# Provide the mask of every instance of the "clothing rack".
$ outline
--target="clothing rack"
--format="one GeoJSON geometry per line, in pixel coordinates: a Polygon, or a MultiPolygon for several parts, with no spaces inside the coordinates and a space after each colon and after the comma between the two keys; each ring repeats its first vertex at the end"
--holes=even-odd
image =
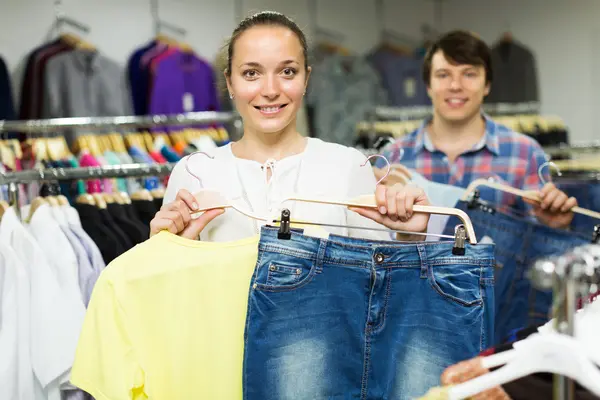
{"type": "Polygon", "coordinates": [[[485,113],[496,116],[506,115],[533,114],[540,114],[541,110],[540,103],[538,102],[525,102],[521,103],[497,103],[483,104],[482,108],[485,113]]]}
{"type": "MultiPolygon", "coordinates": [[[[571,336],[575,336],[575,314],[577,310],[577,296],[583,294],[587,299],[592,285],[597,286],[600,282],[600,245],[587,245],[578,247],[562,255],[542,259],[535,262],[530,272],[530,279],[537,289],[553,289],[553,302],[552,313],[554,320],[554,329],[559,333],[571,336]]],[[[564,376],[554,375],[554,400],[574,400],[574,382],[564,376]]]]}
{"type": "Polygon", "coordinates": [[[119,178],[125,178],[169,175],[177,163],[168,163],[166,164],[126,164],[96,167],[74,168],[60,168],[36,169],[5,173],[0,173],[0,185],[8,185],[8,190],[10,199],[10,204],[15,207],[16,214],[21,216],[19,205],[19,193],[18,184],[24,184],[41,181],[66,181],[84,179],[119,178]]]}
{"type": "Polygon", "coordinates": [[[125,127],[136,128],[171,125],[176,126],[182,126],[196,124],[225,123],[233,122],[235,129],[238,134],[241,130],[241,119],[237,113],[229,112],[221,112],[203,111],[180,114],[164,115],[132,116],[100,117],[80,117],[31,120],[0,120],[0,132],[7,132],[7,131],[46,135],[51,132],[56,132],[71,128],[81,128],[92,129],[125,127]]]}
{"type": "Polygon", "coordinates": [[[556,146],[549,146],[544,148],[545,153],[551,156],[557,155],[561,155],[567,153],[573,152],[575,153],[591,151],[600,151],[600,140],[592,140],[590,141],[581,141],[568,144],[563,144],[556,146]]]}

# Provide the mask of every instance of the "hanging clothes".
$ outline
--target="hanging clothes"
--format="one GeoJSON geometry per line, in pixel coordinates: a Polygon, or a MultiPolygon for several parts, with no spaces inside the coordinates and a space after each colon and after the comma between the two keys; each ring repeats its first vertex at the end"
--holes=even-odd
{"type": "Polygon", "coordinates": [[[510,41],[503,40],[492,47],[491,52],[492,67],[494,76],[489,95],[484,99],[485,103],[515,103],[539,101],[539,92],[538,75],[535,57],[530,49],[513,39],[510,41]]]}
{"type": "MultiPolygon", "coordinates": [[[[131,114],[130,96],[127,89],[124,71],[118,64],[99,53],[85,50],[76,50],[56,56],[48,62],[45,71],[44,100],[43,118],[116,116],[127,115],[131,114]]],[[[74,142],[76,137],[81,134],[76,131],[64,133],[70,146],[74,142]]]]}
{"type": "MultiPolygon", "coordinates": [[[[217,86],[212,67],[203,60],[193,54],[176,50],[170,53],[163,53],[162,58],[153,61],[151,67],[154,71],[154,76],[149,105],[150,114],[174,114],[201,111],[220,111],[217,93],[217,86]]],[[[167,130],[182,130],[179,128],[167,128],[167,130]]],[[[204,126],[196,126],[200,129],[204,126]]]]}
{"type": "Polygon", "coordinates": [[[23,120],[30,119],[37,119],[42,118],[45,81],[46,78],[45,71],[46,66],[49,60],[58,55],[73,50],[73,46],[60,39],[56,40],[38,47],[31,52],[27,57],[26,65],[21,88],[21,98],[19,114],[19,119],[23,120]]]}
{"type": "Polygon", "coordinates": [[[0,56],[0,120],[10,120],[15,119],[15,111],[13,99],[12,87],[10,78],[10,74],[8,70],[7,66],[4,60],[0,56]]]}
{"type": "Polygon", "coordinates": [[[356,125],[361,121],[366,119],[375,106],[387,103],[386,94],[382,87],[377,73],[366,60],[360,57],[347,57],[335,54],[330,56],[315,67],[311,75],[306,101],[311,110],[312,123],[315,136],[326,141],[347,145],[352,145],[356,135],[356,125]]]}
{"type": "Polygon", "coordinates": [[[383,88],[385,88],[389,100],[388,105],[399,107],[422,106],[431,105],[431,100],[428,95],[426,86],[422,79],[422,60],[406,54],[400,54],[384,47],[372,52],[367,58],[370,63],[378,72],[381,78],[383,88]]]}

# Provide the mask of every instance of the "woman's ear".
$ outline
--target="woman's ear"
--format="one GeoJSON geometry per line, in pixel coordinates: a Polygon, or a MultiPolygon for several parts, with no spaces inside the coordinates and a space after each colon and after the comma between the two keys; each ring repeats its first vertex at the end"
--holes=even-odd
{"type": "Polygon", "coordinates": [[[229,74],[227,69],[226,68],[223,72],[227,87],[228,92],[230,97],[233,95],[233,91],[231,83],[230,74],[229,74]]]}
{"type": "Polygon", "coordinates": [[[308,65],[307,69],[305,81],[305,92],[304,90],[305,94],[308,86],[309,80],[311,74],[312,68],[309,66],[308,65]]]}

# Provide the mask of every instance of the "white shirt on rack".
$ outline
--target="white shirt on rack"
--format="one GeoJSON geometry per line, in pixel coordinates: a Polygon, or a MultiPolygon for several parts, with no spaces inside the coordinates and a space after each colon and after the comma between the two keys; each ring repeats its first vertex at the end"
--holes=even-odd
{"type": "Polygon", "coordinates": [[[43,204],[36,209],[31,218],[28,225],[30,231],[43,251],[49,263],[53,268],[63,291],[83,303],[79,282],[79,266],[77,261],[77,257],[69,241],[52,215],[51,206],[47,204],[43,204]]]}
{"type": "Polygon", "coordinates": [[[78,213],[76,209],[69,205],[60,206],[67,219],[68,225],[71,230],[79,239],[85,248],[94,271],[99,274],[106,266],[101,253],[97,245],[82,227],[81,221],[78,213]]]}
{"type": "Polygon", "coordinates": [[[30,314],[28,308],[28,278],[24,268],[8,244],[0,241],[0,388],[0,399],[15,399],[30,398],[33,394],[33,375],[29,355],[29,318],[30,314]]]}
{"type": "Polygon", "coordinates": [[[30,321],[30,335],[18,339],[30,343],[30,354],[31,366],[35,375],[35,396],[21,397],[29,399],[60,399],[60,392],[56,380],[65,381],[72,365],[79,336],[85,313],[85,309],[80,298],[74,299],[62,289],[53,270],[40,247],[32,235],[23,225],[12,208],[8,208],[0,221],[0,242],[11,246],[21,262],[29,279],[30,321]]]}
{"type": "MultiPolygon", "coordinates": [[[[201,179],[202,185],[185,168],[187,157],[178,162],[171,175],[164,199],[165,204],[173,201],[180,189],[186,189],[193,194],[203,187],[217,190],[241,208],[263,216],[278,216],[282,199],[296,195],[329,199],[346,200],[362,195],[371,195],[375,192],[376,180],[370,163],[364,165],[366,157],[355,149],[308,137],[308,143],[303,153],[285,158],[279,161],[269,161],[264,164],[235,157],[231,149],[231,144],[210,151],[211,159],[202,154],[195,154],[189,158],[188,168],[201,179]],[[272,177],[267,181],[269,169],[272,177]]],[[[355,213],[342,206],[292,202],[282,205],[290,209],[292,220],[344,225],[386,228],[355,213]]],[[[225,214],[214,219],[201,234],[201,240],[222,242],[236,240],[258,234],[261,223],[249,218],[234,210],[228,209],[225,214]]],[[[357,229],[323,227],[331,234],[378,240],[391,240],[388,232],[357,229]]]]}

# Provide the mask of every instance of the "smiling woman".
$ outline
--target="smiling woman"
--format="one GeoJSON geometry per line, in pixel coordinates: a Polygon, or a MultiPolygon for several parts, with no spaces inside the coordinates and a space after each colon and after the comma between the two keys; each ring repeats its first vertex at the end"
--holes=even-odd
{"type": "MultiPolygon", "coordinates": [[[[293,219],[318,222],[332,225],[360,227],[368,226],[381,228],[380,224],[398,230],[422,232],[426,230],[428,219],[426,214],[418,214],[411,218],[413,204],[429,204],[423,191],[414,187],[377,187],[373,169],[365,165],[366,157],[355,149],[302,136],[296,128],[296,121],[309,80],[311,70],[307,60],[307,40],[301,29],[289,18],[277,12],[261,12],[242,21],[234,31],[227,47],[228,62],[224,72],[230,97],[243,120],[244,130],[242,138],[238,141],[216,149],[208,157],[200,155],[182,160],[172,172],[164,199],[164,205],[151,224],[152,235],[164,229],[189,239],[201,239],[207,241],[230,241],[260,234],[260,223],[233,211],[221,216],[224,210],[211,210],[196,218],[190,217],[198,207],[192,193],[204,187],[217,190],[241,208],[257,215],[273,215],[282,205],[283,199],[298,195],[341,199],[376,193],[379,210],[367,209],[348,210],[341,207],[307,203],[285,204],[291,210],[293,219]],[[189,175],[188,170],[199,178],[189,175]]],[[[333,227],[329,232],[347,236],[390,240],[388,232],[333,227]]]]}

